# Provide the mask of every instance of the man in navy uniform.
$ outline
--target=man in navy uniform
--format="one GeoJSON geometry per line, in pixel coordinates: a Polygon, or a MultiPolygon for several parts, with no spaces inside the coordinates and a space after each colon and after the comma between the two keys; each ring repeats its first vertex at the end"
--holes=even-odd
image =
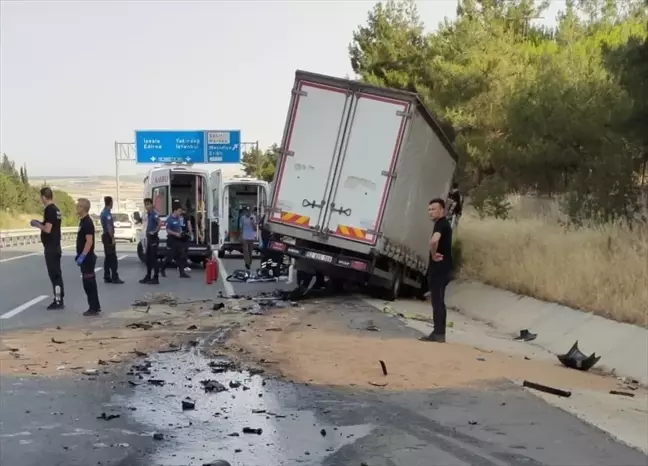
{"type": "Polygon", "coordinates": [[[113,200],[111,196],[104,196],[104,208],[101,212],[100,219],[103,232],[101,237],[105,255],[104,264],[104,283],[122,284],[124,283],[119,277],[117,270],[118,264],[115,241],[114,221],[112,215],[113,200]]]}
{"type": "Polygon", "coordinates": [[[161,275],[166,276],[166,268],[174,261],[179,271],[180,278],[191,278],[185,271],[186,263],[186,258],[184,252],[183,230],[181,217],[183,209],[180,204],[174,202],[172,214],[168,217],[166,222],[167,240],[167,254],[161,270],[161,275]]]}
{"type": "Polygon", "coordinates": [[[152,198],[144,198],[144,204],[147,212],[146,233],[146,259],[147,273],[145,277],[139,281],[141,283],[155,285],[159,284],[159,262],[158,258],[159,236],[159,231],[161,226],[161,222],[158,214],[155,210],[152,198]]]}

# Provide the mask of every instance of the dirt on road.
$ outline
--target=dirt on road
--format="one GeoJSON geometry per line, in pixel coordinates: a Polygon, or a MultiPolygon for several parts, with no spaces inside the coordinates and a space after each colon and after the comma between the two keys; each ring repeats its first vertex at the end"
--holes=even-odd
{"type": "Polygon", "coordinates": [[[324,385],[370,387],[379,387],[390,390],[417,390],[482,384],[499,379],[530,380],[565,389],[580,389],[607,390],[616,388],[617,384],[613,378],[567,369],[556,363],[526,359],[521,356],[489,351],[452,342],[450,335],[448,343],[442,344],[417,341],[420,335],[396,330],[401,321],[393,317],[382,315],[378,310],[369,311],[366,304],[355,306],[338,303],[308,303],[301,309],[289,309],[256,319],[255,323],[236,333],[230,343],[233,350],[240,350],[271,367],[278,373],[292,380],[324,385]],[[380,360],[385,363],[388,375],[383,375],[380,360]]]}

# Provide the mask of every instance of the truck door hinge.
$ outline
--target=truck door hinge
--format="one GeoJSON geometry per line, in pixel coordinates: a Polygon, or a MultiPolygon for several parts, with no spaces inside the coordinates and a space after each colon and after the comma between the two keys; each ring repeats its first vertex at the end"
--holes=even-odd
{"type": "Polygon", "coordinates": [[[305,97],[309,94],[307,92],[300,89],[293,89],[292,92],[292,94],[300,97],[305,97]]]}
{"type": "Polygon", "coordinates": [[[404,110],[406,111],[400,110],[396,112],[397,116],[400,116],[406,118],[411,118],[414,114],[414,112],[410,110],[404,110]]]}
{"type": "Polygon", "coordinates": [[[281,149],[278,149],[278,153],[283,156],[294,156],[294,151],[288,150],[283,148],[279,148],[281,149]]]}
{"type": "Polygon", "coordinates": [[[384,170],[382,172],[381,170],[381,175],[390,178],[395,179],[397,178],[397,174],[394,170],[394,172],[392,172],[384,170]]]}

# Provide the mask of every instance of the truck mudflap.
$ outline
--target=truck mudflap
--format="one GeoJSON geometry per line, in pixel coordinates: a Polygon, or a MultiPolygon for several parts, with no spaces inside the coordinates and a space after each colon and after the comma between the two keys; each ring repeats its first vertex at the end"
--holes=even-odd
{"type": "Polygon", "coordinates": [[[312,249],[285,243],[281,241],[272,240],[269,245],[270,249],[280,252],[292,258],[304,259],[322,263],[331,266],[345,268],[359,272],[364,272],[371,273],[373,266],[371,262],[353,257],[325,252],[320,252],[312,249]]]}

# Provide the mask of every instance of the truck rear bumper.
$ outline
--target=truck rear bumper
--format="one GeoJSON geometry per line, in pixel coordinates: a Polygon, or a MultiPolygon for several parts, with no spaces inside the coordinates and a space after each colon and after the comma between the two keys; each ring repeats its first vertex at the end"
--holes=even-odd
{"type": "MultiPolygon", "coordinates": [[[[302,228],[299,228],[282,224],[270,219],[266,225],[271,232],[281,235],[284,235],[301,239],[307,241],[312,241],[314,237],[313,231],[302,228]]],[[[374,246],[368,244],[337,237],[330,235],[326,238],[327,245],[332,247],[349,250],[359,254],[368,255],[373,250],[374,246]]]]}
{"type": "Polygon", "coordinates": [[[299,245],[293,245],[281,241],[273,240],[269,245],[270,249],[286,255],[292,258],[310,262],[315,268],[319,268],[327,270],[338,269],[338,271],[345,269],[350,273],[368,274],[372,272],[372,264],[369,260],[365,260],[340,254],[335,254],[328,252],[322,252],[306,247],[299,245]]]}

